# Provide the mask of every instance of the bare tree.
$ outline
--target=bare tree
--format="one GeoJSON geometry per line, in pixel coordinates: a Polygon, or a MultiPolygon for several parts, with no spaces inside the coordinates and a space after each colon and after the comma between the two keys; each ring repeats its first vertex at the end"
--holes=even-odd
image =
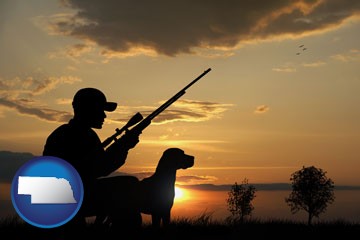
{"type": "Polygon", "coordinates": [[[227,203],[228,205],[228,209],[231,213],[233,217],[234,217],[241,222],[243,222],[245,217],[247,216],[251,216],[252,212],[254,208],[251,202],[256,197],[255,193],[257,189],[253,186],[248,184],[248,179],[245,178],[242,182],[242,184],[238,185],[236,181],[234,185],[232,185],[231,189],[228,193],[227,203]]]}
{"type": "Polygon", "coordinates": [[[297,171],[292,174],[290,179],[292,182],[292,191],[287,199],[285,198],[286,203],[291,207],[291,212],[294,214],[301,210],[305,210],[308,214],[308,225],[311,225],[313,217],[319,217],[320,214],[325,212],[327,208],[328,204],[332,204],[335,198],[334,191],[334,183],[331,179],[326,177],[326,172],[319,168],[313,166],[307,167],[303,167],[301,170],[297,171]]]}

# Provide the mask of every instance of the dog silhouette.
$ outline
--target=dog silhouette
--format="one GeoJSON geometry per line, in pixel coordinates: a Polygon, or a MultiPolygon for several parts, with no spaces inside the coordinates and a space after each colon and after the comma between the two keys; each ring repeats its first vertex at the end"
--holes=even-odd
{"type": "Polygon", "coordinates": [[[176,174],[178,169],[186,169],[192,167],[194,164],[194,156],[188,155],[180,148],[170,148],[164,151],[159,161],[155,172],[149,177],[145,178],[140,181],[139,191],[140,209],[142,213],[151,215],[152,226],[156,228],[160,227],[161,223],[165,227],[169,225],[171,216],[171,209],[174,203],[176,174]]]}

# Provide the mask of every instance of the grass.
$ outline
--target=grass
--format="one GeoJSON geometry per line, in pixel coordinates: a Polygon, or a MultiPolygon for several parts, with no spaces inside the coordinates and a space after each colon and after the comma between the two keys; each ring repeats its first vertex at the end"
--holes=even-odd
{"type": "Polygon", "coordinates": [[[50,229],[45,229],[34,227],[23,221],[17,217],[8,217],[0,220],[0,233],[4,236],[8,236],[8,239],[36,239],[53,240],[74,239],[78,237],[82,239],[177,239],[187,240],[194,239],[198,240],[202,239],[213,240],[218,239],[227,240],[247,238],[258,239],[307,239],[320,238],[322,239],[338,237],[342,239],[350,239],[360,233],[360,224],[356,223],[352,223],[341,220],[322,222],[318,221],[311,226],[301,222],[278,219],[269,219],[265,220],[257,219],[251,219],[241,223],[237,221],[226,219],[222,221],[212,219],[211,214],[205,213],[197,217],[191,218],[175,218],[167,229],[163,228],[156,230],[151,227],[150,223],[144,223],[140,229],[133,230],[129,229],[122,229],[100,228],[89,222],[86,226],[74,228],[66,228],[62,227],[50,229]]]}

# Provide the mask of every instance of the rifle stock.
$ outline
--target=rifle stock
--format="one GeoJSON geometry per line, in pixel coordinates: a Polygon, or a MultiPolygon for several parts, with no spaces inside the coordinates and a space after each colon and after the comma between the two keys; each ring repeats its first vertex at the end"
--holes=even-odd
{"type": "Polygon", "coordinates": [[[186,93],[186,90],[208,73],[211,69],[212,68],[209,68],[191,82],[178,92],[172,97],[154,111],[145,118],[143,120],[140,113],[136,113],[129,121],[121,130],[117,129],[116,128],[116,133],[111,136],[105,140],[102,144],[104,148],[109,145],[112,141],[116,141],[117,140],[117,136],[121,134],[123,131],[138,135],[140,135],[144,129],[150,125],[152,120],[158,115],[162,112],[186,93]],[[128,128],[132,126],[136,125],[129,130],[128,128]]]}

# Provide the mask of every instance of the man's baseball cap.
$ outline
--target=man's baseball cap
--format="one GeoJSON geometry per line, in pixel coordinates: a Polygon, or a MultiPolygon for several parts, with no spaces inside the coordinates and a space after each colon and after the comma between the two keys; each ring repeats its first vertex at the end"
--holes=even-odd
{"type": "Polygon", "coordinates": [[[79,90],[78,90],[74,96],[72,104],[75,110],[76,109],[90,109],[99,107],[105,111],[111,112],[115,110],[117,106],[117,103],[113,102],[108,102],[103,92],[95,88],[83,88],[79,90]]]}

